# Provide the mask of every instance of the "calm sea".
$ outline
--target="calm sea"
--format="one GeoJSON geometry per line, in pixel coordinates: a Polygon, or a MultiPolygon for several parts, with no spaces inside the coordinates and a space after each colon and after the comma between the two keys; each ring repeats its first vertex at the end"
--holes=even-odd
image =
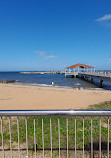
{"type": "MultiPolygon", "coordinates": [[[[50,86],[50,87],[52,86],[52,82],[54,82],[55,86],[58,87],[72,88],[89,89],[94,89],[99,87],[95,85],[82,80],[78,78],[65,78],[64,74],[20,74],[20,72],[0,72],[0,80],[15,80],[17,81],[16,84],[24,84],[36,86],[50,86]]],[[[111,90],[111,78],[110,80],[104,81],[103,84],[103,88],[106,89],[111,90]]],[[[95,82],[97,82],[97,80],[95,77],[95,82]]]]}

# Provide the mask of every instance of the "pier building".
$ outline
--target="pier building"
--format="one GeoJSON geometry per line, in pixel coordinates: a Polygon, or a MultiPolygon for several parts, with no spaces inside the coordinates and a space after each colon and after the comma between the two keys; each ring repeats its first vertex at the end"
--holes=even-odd
{"type": "Polygon", "coordinates": [[[111,73],[107,72],[103,72],[102,70],[102,72],[98,71],[95,71],[95,67],[79,63],[74,65],[73,65],[65,68],[65,77],[68,78],[66,77],[70,77],[72,78],[77,77],[91,83],[94,83],[95,84],[94,80],[96,77],[96,81],[97,79],[99,83],[99,87],[103,87],[102,86],[103,81],[108,79],[108,80],[110,79],[111,81],[111,73]]]}

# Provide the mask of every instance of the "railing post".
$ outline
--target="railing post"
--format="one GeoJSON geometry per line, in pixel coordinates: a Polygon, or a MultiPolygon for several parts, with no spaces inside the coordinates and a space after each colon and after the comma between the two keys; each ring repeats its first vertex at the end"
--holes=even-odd
{"type": "Polygon", "coordinates": [[[4,143],[3,130],[3,118],[1,116],[1,129],[2,141],[2,148],[3,154],[3,158],[5,158],[4,147],[4,143]]]}
{"type": "Polygon", "coordinates": [[[25,118],[26,130],[26,146],[27,154],[27,158],[28,158],[28,140],[27,133],[28,135],[27,130],[27,117],[25,118]]]}
{"type": "Polygon", "coordinates": [[[99,158],[101,158],[101,116],[99,119],[99,158]]]}
{"type": "Polygon", "coordinates": [[[19,134],[19,118],[17,116],[17,126],[18,138],[18,158],[20,158],[20,147],[19,134]]]}
{"type": "Polygon", "coordinates": [[[58,119],[58,132],[59,144],[59,158],[60,158],[60,119],[58,119]]]}
{"type": "Polygon", "coordinates": [[[51,149],[51,158],[52,158],[52,127],[51,118],[50,121],[50,137],[51,149]]]}
{"type": "Polygon", "coordinates": [[[42,138],[43,150],[43,158],[44,158],[44,133],[43,122],[43,118],[42,120],[42,138]]]}
{"type": "Polygon", "coordinates": [[[76,158],[76,117],[75,119],[75,158],[76,158]]]}
{"type": "Polygon", "coordinates": [[[108,138],[107,142],[108,140],[107,147],[107,158],[109,158],[109,116],[108,118],[108,138]]]}
{"type": "Polygon", "coordinates": [[[66,123],[67,135],[67,158],[68,158],[68,119],[66,119],[66,123]]]}
{"type": "Polygon", "coordinates": [[[10,140],[10,150],[11,158],[12,158],[12,147],[11,134],[11,117],[9,117],[9,128],[10,140]]]}
{"type": "Polygon", "coordinates": [[[91,158],[93,158],[93,127],[92,116],[91,119],[91,158]]]}
{"type": "Polygon", "coordinates": [[[36,132],[35,125],[35,116],[34,119],[34,144],[35,154],[35,158],[36,158],[36,149],[37,151],[36,146],[36,141],[35,130],[36,132]]]}
{"type": "Polygon", "coordinates": [[[84,116],[83,118],[83,158],[84,158],[84,116]]]}

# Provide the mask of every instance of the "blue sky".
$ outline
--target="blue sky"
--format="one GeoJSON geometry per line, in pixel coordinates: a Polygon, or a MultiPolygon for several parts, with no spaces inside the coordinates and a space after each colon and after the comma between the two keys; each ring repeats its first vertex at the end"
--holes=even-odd
{"type": "Polygon", "coordinates": [[[0,1],[0,71],[21,71],[25,70],[29,71],[48,70],[63,70],[67,66],[75,64],[80,62],[81,63],[90,65],[94,66],[98,69],[111,69],[111,0],[60,0],[9,0],[0,1]]]}

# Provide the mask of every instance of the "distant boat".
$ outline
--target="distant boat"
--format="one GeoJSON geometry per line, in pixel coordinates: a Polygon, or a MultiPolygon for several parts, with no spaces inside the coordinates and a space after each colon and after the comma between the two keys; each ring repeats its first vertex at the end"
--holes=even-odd
{"type": "Polygon", "coordinates": [[[39,73],[42,74],[44,74],[44,72],[39,73]]]}

